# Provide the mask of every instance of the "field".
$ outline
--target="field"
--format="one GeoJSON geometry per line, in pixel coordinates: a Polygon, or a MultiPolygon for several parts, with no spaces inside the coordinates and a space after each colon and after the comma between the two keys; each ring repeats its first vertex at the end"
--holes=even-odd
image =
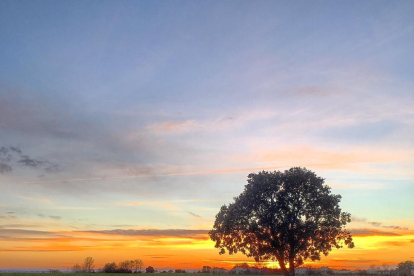
{"type": "MultiPolygon", "coordinates": [[[[14,273],[12,272],[8,273],[0,272],[0,276],[36,276],[45,275],[56,276],[121,276],[136,275],[138,274],[128,273],[48,273],[50,272],[38,273],[14,273]]],[[[153,274],[161,276],[186,276],[190,275],[205,276],[219,275],[221,274],[200,273],[153,273],[153,274]]],[[[357,276],[365,276],[367,275],[350,274],[346,274],[348,275],[357,276]]],[[[259,276],[257,275],[246,275],[243,274],[238,276],[259,276]]],[[[221,275],[225,275],[229,276],[231,274],[223,274],[221,275]]],[[[271,275],[274,276],[284,276],[282,275],[271,275]]],[[[321,275],[313,275],[316,276],[323,276],[321,275]]],[[[300,276],[304,276],[302,275],[297,275],[300,276]]],[[[346,276],[347,275],[342,275],[342,276],[346,276]]],[[[144,274],[146,273],[141,273],[144,274]]]]}
{"type": "MultiPolygon", "coordinates": [[[[51,273],[47,272],[43,273],[15,273],[11,272],[13,273],[0,273],[0,276],[38,276],[42,275],[57,276],[120,276],[137,275],[141,275],[143,274],[123,273],[51,273]]],[[[191,273],[152,273],[156,275],[171,276],[185,276],[188,274],[193,274],[191,273]]],[[[211,274],[197,273],[197,275],[202,276],[213,275],[211,274]]]]}
{"type": "MultiPolygon", "coordinates": [[[[41,273],[15,273],[11,272],[9,273],[0,273],[0,276],[38,276],[42,275],[57,276],[119,276],[138,275],[142,275],[147,273],[138,274],[132,273],[51,273],[47,272],[41,273]]],[[[199,276],[210,276],[214,274],[202,273],[153,273],[153,274],[161,276],[184,276],[197,274],[195,275],[199,276]]],[[[248,275],[242,275],[245,276],[250,276],[248,275]]],[[[147,274],[150,275],[152,274],[147,274]]]]}
{"type": "MultiPolygon", "coordinates": [[[[59,276],[120,276],[137,275],[141,275],[143,274],[121,273],[51,273],[47,272],[43,273],[16,273],[10,272],[12,273],[0,273],[0,276],[38,276],[42,275],[59,276]]],[[[193,273],[153,273],[153,274],[161,276],[161,275],[166,276],[187,276],[188,274],[193,275],[193,273]]],[[[214,274],[199,273],[196,273],[197,276],[210,276],[214,274]]],[[[248,275],[242,275],[245,276],[250,276],[248,275]]]]}
{"type": "MultiPolygon", "coordinates": [[[[38,276],[42,275],[59,276],[122,276],[135,275],[139,275],[141,274],[121,273],[51,273],[47,272],[41,273],[15,273],[11,272],[9,273],[0,273],[0,276],[38,276]]],[[[154,273],[155,275],[164,276],[186,276],[190,274],[191,275],[204,276],[209,276],[216,275],[218,274],[198,273],[154,273]]],[[[259,276],[257,275],[241,275],[244,276],[259,276]]],[[[277,276],[283,276],[281,275],[274,275],[277,276]]],[[[230,275],[228,274],[222,274],[225,275],[230,275]]]]}

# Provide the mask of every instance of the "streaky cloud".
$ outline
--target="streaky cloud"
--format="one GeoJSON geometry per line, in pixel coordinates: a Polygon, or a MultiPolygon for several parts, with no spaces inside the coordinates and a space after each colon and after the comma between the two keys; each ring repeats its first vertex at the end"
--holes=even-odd
{"type": "Polygon", "coordinates": [[[139,230],[131,229],[114,229],[112,230],[88,231],[84,231],[82,232],[95,233],[106,234],[111,235],[134,236],[139,236],[162,237],[183,237],[190,238],[194,237],[198,235],[207,235],[208,230],[200,230],[178,229],[143,229],[139,230]]]}
{"type": "Polygon", "coordinates": [[[12,167],[6,164],[2,163],[0,163],[0,174],[3,174],[8,173],[12,171],[12,167]]]}
{"type": "Polygon", "coordinates": [[[101,180],[124,179],[143,178],[148,177],[152,177],[156,176],[158,177],[179,176],[192,175],[215,174],[220,174],[238,172],[248,171],[271,170],[278,169],[283,166],[271,166],[269,167],[264,167],[242,168],[215,170],[206,171],[190,172],[177,173],[159,174],[135,175],[116,176],[106,177],[82,178],[62,179],[50,180],[28,181],[23,182],[23,184],[47,183],[56,182],[75,182],[84,181],[101,180]]]}
{"type": "Polygon", "coordinates": [[[400,236],[400,234],[394,232],[382,231],[374,229],[371,229],[363,228],[361,229],[349,229],[353,236],[365,237],[370,236],[400,236]]]}
{"type": "Polygon", "coordinates": [[[201,218],[201,216],[192,212],[188,212],[189,214],[197,218],[201,218]]]}

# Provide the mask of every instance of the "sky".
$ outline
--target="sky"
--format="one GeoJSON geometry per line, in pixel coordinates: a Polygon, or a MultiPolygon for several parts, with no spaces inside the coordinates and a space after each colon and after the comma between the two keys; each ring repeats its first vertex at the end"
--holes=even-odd
{"type": "Polygon", "coordinates": [[[239,262],[255,262],[242,255],[220,255],[207,235],[221,206],[229,203],[242,192],[249,173],[264,170],[284,170],[294,166],[306,167],[325,179],[333,193],[342,195],[341,209],[352,214],[352,222],[346,226],[353,234],[356,248],[335,250],[318,262],[306,265],[353,269],[385,264],[391,267],[400,262],[414,259],[414,1],[219,1],[14,1],[2,0],[0,7],[0,268],[67,268],[89,256],[94,257],[96,268],[108,262],[139,258],[156,269],[176,268],[199,269],[204,265],[229,268],[239,262]]]}

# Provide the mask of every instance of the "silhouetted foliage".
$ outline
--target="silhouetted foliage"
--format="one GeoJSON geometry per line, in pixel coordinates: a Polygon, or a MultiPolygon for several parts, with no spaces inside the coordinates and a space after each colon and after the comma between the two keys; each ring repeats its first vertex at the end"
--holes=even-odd
{"type": "MultiPolygon", "coordinates": [[[[130,273],[134,272],[137,273],[141,273],[141,271],[143,264],[142,260],[138,259],[133,260],[129,260],[121,261],[118,265],[114,262],[110,263],[106,263],[100,271],[103,273],[130,273]]],[[[76,264],[72,267],[72,271],[76,273],[86,272],[87,273],[95,272],[94,269],[94,259],[91,257],[86,257],[82,265],[76,264]]]]}
{"type": "Polygon", "coordinates": [[[202,271],[202,273],[210,273],[211,271],[211,267],[209,266],[203,266],[202,271]]]}
{"type": "Polygon", "coordinates": [[[72,267],[71,271],[72,269],[72,272],[77,273],[81,273],[82,271],[82,266],[80,264],[76,264],[72,267]]]}
{"type": "Polygon", "coordinates": [[[334,248],[341,248],[344,244],[351,248],[354,246],[350,232],[345,229],[345,225],[351,221],[349,213],[342,212],[339,206],[341,195],[331,194],[331,188],[324,184],[324,179],[319,177],[314,173],[304,168],[295,167],[285,171],[265,172],[253,173],[248,175],[248,183],[242,193],[229,206],[223,205],[217,215],[213,228],[209,233],[211,239],[216,242],[215,247],[220,249],[220,254],[224,254],[227,250],[231,254],[241,252],[249,257],[253,257],[257,261],[277,260],[285,276],[293,276],[295,267],[302,265],[305,259],[320,260],[321,254],[327,255],[334,248]]]}
{"type": "Polygon", "coordinates": [[[235,267],[234,265],[233,269],[237,268],[241,268],[248,269],[249,267],[250,266],[246,263],[242,263],[240,264],[235,264],[235,267]]]}
{"type": "Polygon", "coordinates": [[[249,265],[246,263],[243,263],[239,264],[235,264],[233,268],[228,272],[231,274],[248,274],[250,273],[249,269],[249,265]]]}
{"type": "Polygon", "coordinates": [[[84,261],[82,267],[83,272],[90,273],[94,271],[94,259],[91,257],[86,257],[84,261]]]}
{"type": "Polygon", "coordinates": [[[103,273],[130,273],[134,272],[137,273],[141,273],[141,271],[143,264],[142,260],[138,259],[134,260],[127,260],[120,262],[117,266],[115,262],[105,264],[104,268],[102,270],[103,273]]]}
{"type": "Polygon", "coordinates": [[[117,266],[115,262],[111,262],[113,263],[109,263],[105,264],[105,265],[102,270],[103,273],[116,273],[117,271],[117,266]]]}
{"type": "Polygon", "coordinates": [[[412,261],[406,261],[398,264],[398,270],[401,276],[408,276],[412,275],[411,272],[411,270],[414,270],[414,262],[412,261]]]}
{"type": "Polygon", "coordinates": [[[131,267],[134,271],[136,273],[141,272],[141,270],[143,267],[143,261],[139,259],[136,259],[131,261],[132,263],[132,267],[131,267]]]}
{"type": "Polygon", "coordinates": [[[186,273],[186,271],[181,269],[175,269],[175,273],[186,273]]]}
{"type": "Polygon", "coordinates": [[[133,261],[127,260],[123,261],[121,261],[118,266],[117,272],[120,273],[132,273],[133,261]]]}
{"type": "Polygon", "coordinates": [[[155,270],[152,266],[148,266],[146,269],[146,273],[154,273],[155,271],[155,270]]]}

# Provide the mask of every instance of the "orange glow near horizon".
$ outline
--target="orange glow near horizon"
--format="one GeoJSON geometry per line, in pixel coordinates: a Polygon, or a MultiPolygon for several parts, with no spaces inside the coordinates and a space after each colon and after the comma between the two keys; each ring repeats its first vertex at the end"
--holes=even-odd
{"type": "MultiPolygon", "coordinates": [[[[30,237],[1,238],[0,268],[22,268],[23,263],[25,268],[51,268],[66,269],[77,263],[81,263],[85,257],[92,256],[95,260],[96,268],[100,268],[107,262],[118,262],[123,260],[141,258],[146,266],[150,265],[158,269],[175,268],[200,269],[205,265],[228,268],[232,268],[235,264],[246,262],[253,266],[255,262],[241,254],[231,255],[219,255],[212,241],[208,239],[207,234],[201,234],[185,237],[170,236],[148,237],[143,236],[135,237],[124,235],[100,233],[70,231],[52,232],[44,238],[30,237]]],[[[404,260],[414,249],[414,233],[405,232],[392,236],[381,236],[377,234],[370,235],[354,236],[356,247],[352,249],[333,250],[328,256],[323,256],[320,262],[305,262],[305,266],[311,266],[315,267],[326,266],[338,269],[365,269],[373,264],[378,265],[387,264],[392,266],[404,260]]],[[[274,262],[266,262],[259,265],[278,269],[278,264],[274,262]]]]}

